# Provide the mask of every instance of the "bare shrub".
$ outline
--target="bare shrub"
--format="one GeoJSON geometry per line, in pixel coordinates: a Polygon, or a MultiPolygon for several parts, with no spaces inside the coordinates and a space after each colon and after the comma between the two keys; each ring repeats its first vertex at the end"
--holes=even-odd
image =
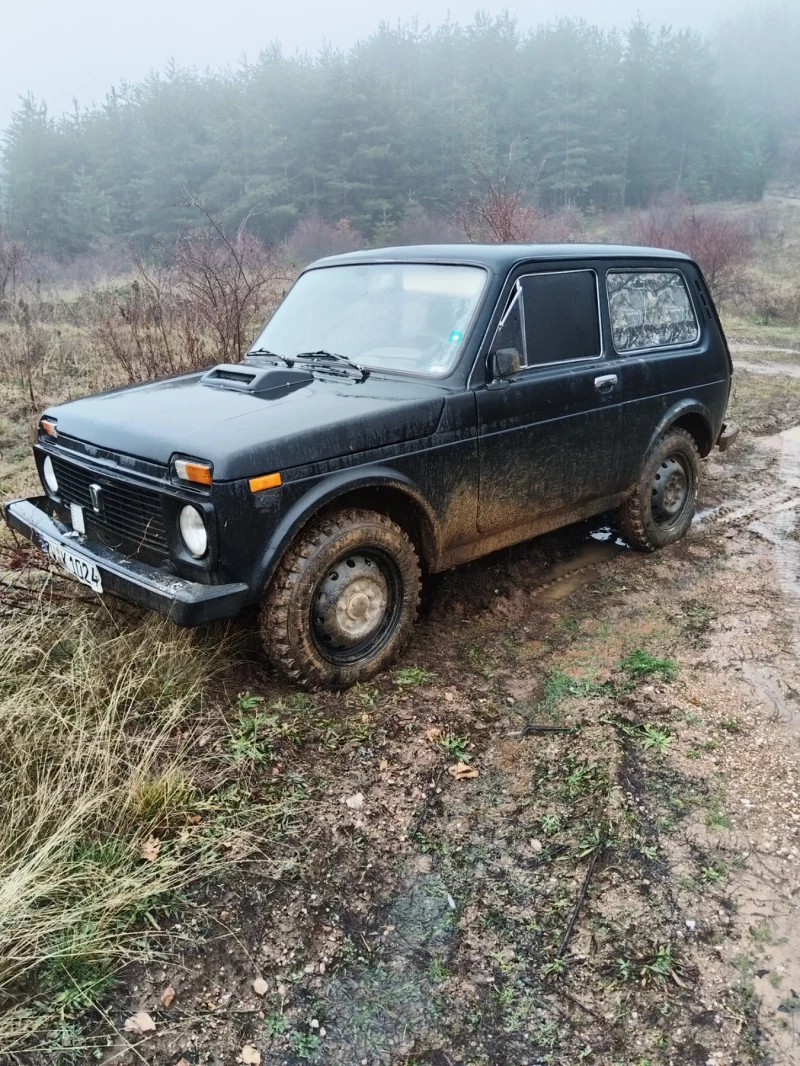
{"type": "Polygon", "coordinates": [[[366,243],[364,236],[353,227],[348,219],[342,219],[335,223],[328,222],[318,215],[312,215],[299,221],[284,244],[284,255],[289,262],[298,266],[303,266],[315,260],[326,256],[345,253],[364,247],[366,243]]]}
{"type": "Polygon", "coordinates": [[[208,228],[205,232],[186,236],[178,242],[172,260],[170,273],[174,276],[174,284],[184,300],[189,301],[200,323],[213,336],[218,358],[240,360],[244,355],[254,331],[266,315],[274,309],[284,292],[288,278],[285,269],[273,252],[246,231],[247,219],[242,222],[233,236],[229,236],[220,225],[201,207],[208,221],[208,228]]]}
{"type": "Polygon", "coordinates": [[[796,285],[761,276],[752,277],[748,290],[746,303],[761,325],[781,324],[792,325],[800,323],[800,290],[796,285]]]}
{"type": "Polygon", "coordinates": [[[583,239],[583,226],[579,213],[573,207],[557,211],[540,209],[532,203],[532,189],[528,188],[523,177],[512,178],[512,165],[495,179],[482,164],[474,164],[473,190],[454,208],[453,221],[470,242],[527,242],[546,241],[563,242],[583,239]]]}
{"type": "Polygon", "coordinates": [[[413,202],[408,207],[403,217],[392,229],[391,242],[399,246],[439,243],[452,243],[464,241],[464,230],[450,217],[426,211],[419,203],[413,202]]]}
{"type": "Polygon", "coordinates": [[[99,357],[116,365],[130,382],[168,376],[198,369],[214,361],[241,360],[256,328],[276,306],[285,290],[288,275],[278,258],[247,232],[244,223],[231,238],[209,215],[208,231],[183,235],[163,264],[150,265],[139,255],[133,257],[134,280],[116,288],[97,289],[89,293],[82,304],[83,320],[99,357]]]}
{"type": "Polygon", "coordinates": [[[697,210],[691,200],[679,197],[671,197],[660,200],[634,217],[630,225],[630,239],[636,244],[676,250],[686,253],[699,264],[715,300],[722,303],[741,294],[746,286],[746,268],[753,254],[754,235],[746,219],[726,214],[712,208],[697,210]]]}
{"type": "Polygon", "coordinates": [[[19,285],[22,279],[23,268],[30,260],[27,236],[24,240],[13,239],[0,225],[0,315],[3,314],[5,304],[9,300],[12,305],[16,302],[19,285]]]}
{"type": "Polygon", "coordinates": [[[112,289],[96,289],[88,294],[82,306],[85,326],[101,362],[109,362],[120,369],[129,383],[177,374],[199,368],[213,360],[196,309],[176,292],[175,279],[168,267],[150,267],[138,256],[134,261],[135,276],[132,282],[112,289]]]}

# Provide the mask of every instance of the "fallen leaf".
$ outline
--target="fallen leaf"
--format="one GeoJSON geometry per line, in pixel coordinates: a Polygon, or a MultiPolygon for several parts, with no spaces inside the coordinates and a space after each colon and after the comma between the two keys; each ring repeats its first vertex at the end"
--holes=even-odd
{"type": "Polygon", "coordinates": [[[455,700],[455,693],[450,690],[446,690],[444,694],[445,701],[452,702],[455,700]]]}
{"type": "Polygon", "coordinates": [[[252,988],[256,995],[260,996],[264,996],[268,990],[268,983],[261,977],[257,977],[252,983],[252,988]]]}
{"type": "Polygon", "coordinates": [[[248,1066],[259,1066],[261,1059],[261,1054],[252,1044],[246,1044],[242,1047],[241,1054],[241,1061],[248,1066]]]}
{"type": "Polygon", "coordinates": [[[150,862],[155,862],[159,855],[161,844],[160,838],[151,835],[142,845],[140,851],[141,857],[150,862]]]}
{"type": "Polygon", "coordinates": [[[176,995],[175,989],[170,985],[165,988],[162,992],[160,999],[161,1002],[164,1007],[170,1007],[176,995]]]}
{"type": "Polygon", "coordinates": [[[457,780],[464,780],[473,778],[477,778],[479,774],[478,770],[463,762],[459,762],[448,767],[448,773],[457,780]]]}
{"type": "Polygon", "coordinates": [[[126,1020],[123,1027],[125,1032],[142,1034],[156,1030],[156,1023],[148,1013],[144,1012],[138,1012],[126,1020]]]}
{"type": "Polygon", "coordinates": [[[442,730],[438,727],[431,727],[425,732],[426,739],[430,741],[434,741],[442,735],[442,730]]]}
{"type": "Polygon", "coordinates": [[[360,809],[364,804],[364,795],[360,792],[346,798],[345,802],[348,808],[355,810],[360,809]]]}
{"type": "Polygon", "coordinates": [[[194,813],[189,816],[189,820],[191,824],[198,824],[202,821],[203,815],[200,813],[194,813]]]}
{"type": "Polygon", "coordinates": [[[382,759],[379,764],[379,771],[383,771],[389,768],[389,763],[387,759],[382,759]]]}

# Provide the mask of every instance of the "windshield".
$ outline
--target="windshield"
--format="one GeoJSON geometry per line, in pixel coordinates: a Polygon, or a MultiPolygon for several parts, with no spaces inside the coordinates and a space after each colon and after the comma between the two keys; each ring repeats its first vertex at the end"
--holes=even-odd
{"type": "Polygon", "coordinates": [[[290,358],[301,353],[324,351],[338,353],[363,366],[442,376],[453,368],[485,283],[487,273],[479,267],[453,265],[373,263],[314,269],[301,276],[252,346],[252,352],[262,349],[290,358]]]}

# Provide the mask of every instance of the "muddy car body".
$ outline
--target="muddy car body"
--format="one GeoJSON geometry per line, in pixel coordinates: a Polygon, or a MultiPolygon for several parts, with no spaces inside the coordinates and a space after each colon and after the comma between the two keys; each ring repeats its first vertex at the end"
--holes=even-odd
{"type": "Polygon", "coordinates": [[[246,604],[260,603],[265,649],[289,677],[343,686],[371,675],[398,653],[414,620],[422,577],[597,513],[618,509],[623,532],[632,545],[649,551],[683,536],[694,510],[699,458],[732,439],[724,422],[732,365],[716,311],[698,267],[686,256],[657,249],[579,245],[468,245],[375,250],[321,260],[304,271],[242,363],[110,391],[46,410],[34,454],[46,495],[6,504],[6,520],[86,583],[165,613],[184,626],[235,616],[246,604]]]}

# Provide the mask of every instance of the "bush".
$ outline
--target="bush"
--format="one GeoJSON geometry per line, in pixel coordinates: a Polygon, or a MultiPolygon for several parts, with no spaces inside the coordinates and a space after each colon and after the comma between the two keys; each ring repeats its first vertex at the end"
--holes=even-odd
{"type": "Polygon", "coordinates": [[[457,204],[453,213],[453,221],[470,242],[569,242],[583,239],[584,235],[582,222],[579,212],[573,208],[541,210],[532,203],[531,195],[522,178],[512,181],[511,172],[512,168],[510,163],[509,168],[495,179],[482,165],[474,165],[473,190],[457,204]]]}
{"type": "Polygon", "coordinates": [[[781,282],[774,279],[759,276],[753,278],[750,283],[746,302],[760,325],[782,324],[789,325],[800,324],[800,289],[794,284],[781,282]]]}
{"type": "Polygon", "coordinates": [[[204,232],[187,234],[180,238],[163,263],[151,265],[138,255],[133,257],[134,280],[116,288],[93,290],[82,304],[81,317],[101,361],[115,364],[129,382],[158,378],[202,368],[215,361],[240,361],[258,328],[282,298],[288,283],[288,273],[278,257],[240,226],[232,237],[208,216],[209,226],[204,232]]]}
{"type": "Polygon", "coordinates": [[[746,269],[752,257],[754,240],[753,231],[747,219],[726,214],[710,208],[697,210],[691,200],[679,197],[671,197],[660,200],[634,217],[630,225],[630,240],[635,244],[677,250],[687,254],[698,263],[715,300],[720,303],[738,296],[745,291],[747,278],[746,269]]]}
{"type": "Polygon", "coordinates": [[[366,242],[364,236],[354,229],[348,219],[342,219],[335,224],[326,221],[318,215],[312,215],[300,221],[284,244],[284,255],[289,263],[298,267],[302,267],[315,260],[326,256],[345,253],[363,247],[366,242]]]}

